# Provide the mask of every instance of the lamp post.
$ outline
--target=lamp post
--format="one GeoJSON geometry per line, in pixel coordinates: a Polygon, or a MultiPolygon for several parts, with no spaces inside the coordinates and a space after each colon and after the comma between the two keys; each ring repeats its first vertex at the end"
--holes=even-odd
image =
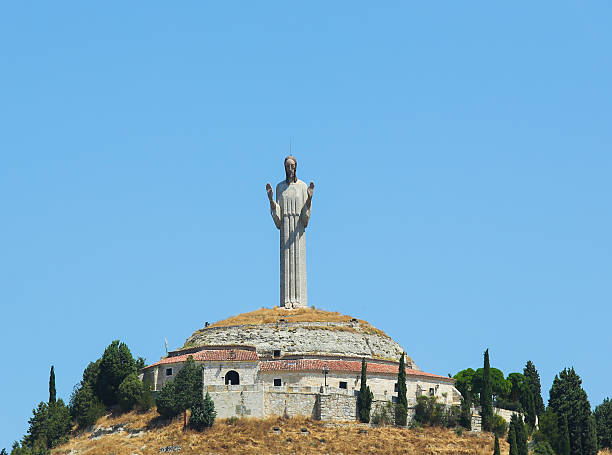
{"type": "Polygon", "coordinates": [[[329,372],[330,371],[326,364],[324,364],[323,371],[324,376],[324,380],[325,388],[327,387],[326,380],[327,375],[329,372]]]}

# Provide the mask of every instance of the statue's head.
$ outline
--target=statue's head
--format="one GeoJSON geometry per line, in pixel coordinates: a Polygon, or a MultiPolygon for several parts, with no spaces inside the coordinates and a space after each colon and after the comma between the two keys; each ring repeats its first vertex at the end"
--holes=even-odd
{"type": "Polygon", "coordinates": [[[296,170],[297,168],[297,162],[296,158],[290,155],[285,158],[284,163],[285,170],[286,174],[286,181],[289,183],[293,183],[297,182],[296,170]]]}

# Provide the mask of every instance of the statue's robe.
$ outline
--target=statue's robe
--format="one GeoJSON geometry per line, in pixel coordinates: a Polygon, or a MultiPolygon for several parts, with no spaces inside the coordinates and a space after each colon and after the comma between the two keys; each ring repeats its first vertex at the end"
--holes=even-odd
{"type": "Polygon", "coordinates": [[[309,221],[311,210],[306,206],[307,194],[307,186],[301,179],[294,183],[280,182],[276,187],[276,201],[271,210],[272,217],[276,226],[280,231],[280,305],[288,308],[307,307],[306,272],[306,257],[305,230],[309,221]]]}

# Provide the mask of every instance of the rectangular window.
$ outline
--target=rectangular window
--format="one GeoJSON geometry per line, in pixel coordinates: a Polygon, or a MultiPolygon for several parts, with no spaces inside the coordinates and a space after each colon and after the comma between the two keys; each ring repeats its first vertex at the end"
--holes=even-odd
{"type": "Polygon", "coordinates": [[[279,350],[274,350],[273,355],[276,359],[276,357],[280,357],[281,355],[281,351],[279,350]]]}
{"type": "Polygon", "coordinates": [[[429,396],[434,396],[434,388],[429,388],[429,396]]]}
{"type": "Polygon", "coordinates": [[[281,379],[274,379],[274,386],[276,386],[277,387],[282,385],[282,383],[281,379]]]}
{"type": "Polygon", "coordinates": [[[343,389],[347,389],[347,382],[341,381],[339,383],[339,388],[343,389]]]}
{"type": "Polygon", "coordinates": [[[174,373],[173,372],[172,368],[167,368],[166,371],[166,376],[170,376],[174,373]]]}
{"type": "Polygon", "coordinates": [[[399,383],[395,383],[394,386],[394,392],[398,392],[399,391],[398,384],[399,383]]]}

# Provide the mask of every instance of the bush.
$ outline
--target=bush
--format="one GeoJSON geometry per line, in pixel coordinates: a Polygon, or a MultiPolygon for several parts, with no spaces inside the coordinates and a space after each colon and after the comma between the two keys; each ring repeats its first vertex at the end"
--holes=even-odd
{"type": "Polygon", "coordinates": [[[506,421],[498,414],[493,414],[492,420],[491,431],[500,438],[504,437],[508,429],[508,425],[506,421]]]}
{"type": "Polygon", "coordinates": [[[216,411],[214,409],[214,403],[207,392],[204,400],[201,399],[191,406],[191,415],[189,421],[189,426],[194,429],[201,431],[206,428],[213,426],[216,415],[216,411]]]}
{"type": "Polygon", "coordinates": [[[183,411],[183,410],[177,403],[175,396],[175,385],[174,381],[168,381],[162,388],[158,394],[156,400],[157,411],[162,417],[169,418],[175,417],[183,411]]]}
{"type": "Polygon", "coordinates": [[[142,383],[136,374],[130,374],[123,380],[119,386],[117,395],[118,401],[123,411],[129,411],[133,409],[135,404],[141,400],[143,392],[143,385],[142,383]]]}
{"type": "Polygon", "coordinates": [[[407,422],[407,408],[401,403],[395,403],[395,424],[398,426],[406,426],[407,422]]]}
{"type": "Polygon", "coordinates": [[[85,382],[76,387],[71,397],[70,404],[70,412],[73,418],[77,423],[80,428],[84,428],[94,424],[98,419],[104,415],[105,411],[105,407],[95,395],[92,386],[87,382],[85,382]]]}
{"type": "Polygon", "coordinates": [[[394,408],[393,403],[389,401],[383,405],[378,407],[372,415],[371,418],[371,423],[378,425],[390,425],[394,424],[394,408]]]}
{"type": "Polygon", "coordinates": [[[533,455],[555,455],[555,453],[552,448],[548,442],[540,442],[535,444],[531,453],[533,455]]]}
{"type": "Polygon", "coordinates": [[[142,393],[140,398],[137,403],[138,410],[144,412],[149,410],[155,404],[155,400],[151,383],[149,381],[145,381],[142,386],[142,393]]]}

